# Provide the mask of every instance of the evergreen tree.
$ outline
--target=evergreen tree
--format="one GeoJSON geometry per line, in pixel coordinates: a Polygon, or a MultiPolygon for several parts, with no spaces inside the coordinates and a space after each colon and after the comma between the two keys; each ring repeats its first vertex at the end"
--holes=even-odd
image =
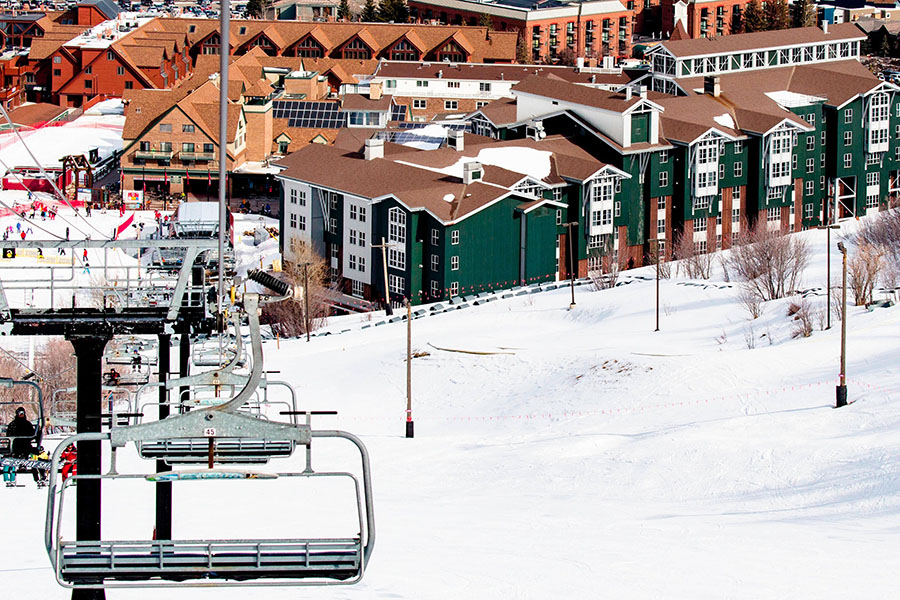
{"type": "Polygon", "coordinates": [[[252,18],[262,18],[265,8],[264,0],[249,0],[247,4],[247,15],[252,18]]]}
{"type": "Polygon", "coordinates": [[[742,23],[742,30],[745,34],[764,30],[767,28],[766,17],[759,0],[751,0],[746,6],[743,14],[742,23]]]}
{"type": "Polygon", "coordinates": [[[533,62],[531,52],[528,47],[526,39],[523,33],[520,30],[518,33],[516,49],[516,61],[520,64],[530,64],[533,62]]]}
{"type": "Polygon", "coordinates": [[[351,21],[352,15],[350,9],[348,0],[340,0],[340,3],[338,11],[338,16],[340,20],[345,21],[351,21]]]}
{"type": "Polygon", "coordinates": [[[816,26],[817,22],[816,8],[811,0],[797,0],[793,6],[794,14],[794,19],[793,23],[795,27],[811,27],[816,26]]]}
{"type": "Polygon", "coordinates": [[[482,13],[479,20],[479,26],[486,27],[489,31],[493,31],[494,27],[491,15],[486,13],[482,13]]]}
{"type": "Polygon", "coordinates": [[[409,12],[405,0],[381,0],[378,9],[378,19],[385,22],[405,23],[409,21],[409,12]]]}
{"type": "Polygon", "coordinates": [[[366,22],[373,22],[378,21],[378,12],[374,0],[365,0],[365,4],[362,11],[361,16],[361,21],[366,22]]]}
{"type": "Polygon", "coordinates": [[[769,0],[765,8],[766,26],[766,30],[778,30],[790,28],[791,24],[790,10],[785,0],[769,0]]]}

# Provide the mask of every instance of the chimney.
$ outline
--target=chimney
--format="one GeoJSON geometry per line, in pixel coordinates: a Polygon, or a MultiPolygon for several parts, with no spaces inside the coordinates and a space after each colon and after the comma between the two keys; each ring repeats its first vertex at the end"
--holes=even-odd
{"type": "Polygon", "coordinates": [[[482,179],[483,175],[483,167],[481,163],[477,162],[468,162],[464,164],[463,175],[463,184],[468,185],[482,179]]]}
{"type": "Polygon", "coordinates": [[[576,68],[579,72],[580,71],[584,68],[584,57],[579,55],[576,59],[576,68]]]}
{"type": "Polygon", "coordinates": [[[384,141],[381,139],[371,138],[365,140],[364,158],[368,161],[378,158],[384,158],[384,141]]]}
{"type": "Polygon", "coordinates": [[[641,85],[643,86],[639,86],[638,91],[639,89],[639,95],[641,99],[647,99],[647,86],[641,85]]]}
{"type": "Polygon", "coordinates": [[[594,84],[596,83],[596,75],[592,74],[590,80],[591,83],[594,84]]]}
{"type": "Polygon", "coordinates": [[[720,95],[720,76],[704,76],[704,93],[710,95],[715,98],[718,98],[720,95]]]}
{"type": "Polygon", "coordinates": [[[829,26],[829,22],[823,19],[822,26],[823,33],[827,35],[829,32],[828,30],[829,26]]]}
{"type": "Polygon", "coordinates": [[[464,130],[451,130],[448,135],[448,146],[456,149],[456,151],[460,152],[464,150],[464,130]]]}
{"type": "Polygon", "coordinates": [[[442,79],[443,75],[443,70],[438,70],[437,74],[437,78],[440,79],[442,79]]]}
{"type": "Polygon", "coordinates": [[[630,85],[626,85],[625,88],[625,100],[629,102],[632,98],[632,88],[630,85]]]}
{"type": "Polygon", "coordinates": [[[383,90],[383,84],[380,82],[371,82],[369,89],[369,96],[370,100],[379,100],[382,98],[383,90]]]}

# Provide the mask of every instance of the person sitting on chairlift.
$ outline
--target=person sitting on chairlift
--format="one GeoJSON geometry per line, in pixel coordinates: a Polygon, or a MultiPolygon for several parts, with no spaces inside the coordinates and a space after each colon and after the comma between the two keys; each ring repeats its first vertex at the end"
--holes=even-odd
{"type": "Polygon", "coordinates": [[[7,436],[13,438],[11,450],[13,457],[20,458],[26,458],[31,454],[35,452],[32,441],[35,435],[35,429],[33,424],[27,419],[25,408],[20,406],[16,410],[14,418],[7,427],[7,436]]]}

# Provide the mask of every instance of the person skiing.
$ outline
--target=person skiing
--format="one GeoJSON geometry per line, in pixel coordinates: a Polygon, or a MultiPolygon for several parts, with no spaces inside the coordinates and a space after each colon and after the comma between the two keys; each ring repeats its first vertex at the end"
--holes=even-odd
{"type": "Polygon", "coordinates": [[[9,424],[7,428],[7,436],[13,438],[11,450],[12,456],[18,458],[26,458],[31,454],[35,452],[32,442],[35,435],[35,429],[33,424],[27,419],[25,408],[20,406],[16,410],[14,419],[9,424]]]}

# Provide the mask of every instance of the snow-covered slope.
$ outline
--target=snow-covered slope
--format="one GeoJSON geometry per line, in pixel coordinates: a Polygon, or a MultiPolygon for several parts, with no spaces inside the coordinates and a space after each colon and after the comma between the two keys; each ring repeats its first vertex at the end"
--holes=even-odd
{"type": "MultiPolygon", "coordinates": [[[[722,280],[719,268],[712,282],[662,281],[661,332],[654,332],[654,283],[647,268],[621,277],[631,282],[608,291],[576,290],[577,307],[569,312],[569,289],[522,296],[413,321],[413,348],[429,354],[413,361],[413,412],[417,437],[405,440],[405,322],[305,340],[266,343],[266,367],[295,384],[302,409],[336,409],[339,416],[322,418],[318,424],[361,434],[372,455],[378,533],[374,556],[363,582],[353,588],[236,590],[110,591],[109,598],[399,598],[416,599],[477,598],[883,598],[896,596],[900,517],[900,370],[897,366],[900,307],[850,310],[847,366],[850,407],[833,410],[839,359],[840,326],[792,340],[786,301],[768,302],[763,316],[751,322],[736,300],[737,287],[722,280]],[[470,354],[436,348],[496,353],[470,354]]],[[[176,489],[176,535],[188,535],[209,524],[219,537],[270,532],[314,513],[317,497],[276,493],[278,482],[252,501],[249,493],[209,494],[202,485],[184,484],[176,489]]],[[[42,547],[44,496],[29,481],[26,488],[0,490],[0,513],[7,516],[0,553],[0,587],[12,597],[67,598],[69,592],[57,587],[42,547]]],[[[133,535],[144,536],[151,502],[109,493],[105,510],[133,535]]],[[[824,285],[824,232],[806,232],[816,252],[803,284],[809,288],[824,285]]],[[[337,332],[360,317],[346,317],[329,324],[337,332]]],[[[824,304],[826,297],[810,294],[810,302],[824,304]]],[[[839,254],[831,254],[836,282],[839,254]]]]}

